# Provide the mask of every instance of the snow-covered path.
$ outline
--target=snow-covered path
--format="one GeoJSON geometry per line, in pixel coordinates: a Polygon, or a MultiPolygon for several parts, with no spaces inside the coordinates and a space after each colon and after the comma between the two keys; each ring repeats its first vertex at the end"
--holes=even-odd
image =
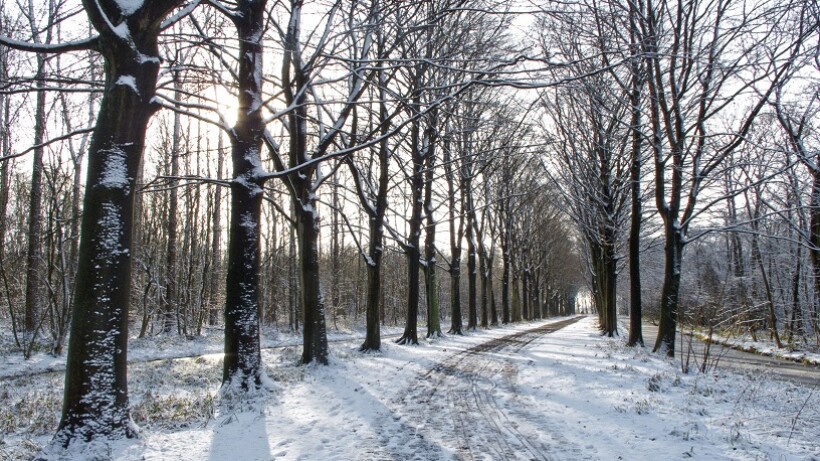
{"type": "MultiPolygon", "coordinates": [[[[395,413],[407,419],[412,418],[412,409],[419,403],[426,406],[416,427],[416,431],[461,459],[508,459],[539,460],[548,459],[547,452],[568,447],[540,427],[541,421],[530,416],[513,397],[512,403],[503,396],[516,396],[517,367],[516,354],[546,333],[554,332],[581,319],[577,317],[496,338],[451,355],[421,375],[417,382],[411,384],[398,402],[395,413]]],[[[441,454],[431,449],[426,453],[415,453],[416,459],[436,459],[441,454]]],[[[400,438],[403,432],[400,428],[394,433],[400,438]]],[[[388,441],[397,439],[387,436],[388,441]]]]}
{"type": "MultiPolygon", "coordinates": [[[[216,395],[221,361],[216,355],[135,366],[131,371],[132,395],[144,428],[142,438],[61,458],[74,460],[95,459],[167,461],[344,460],[585,460],[820,460],[820,392],[809,386],[779,382],[758,371],[744,375],[718,370],[719,374],[681,374],[679,363],[650,353],[647,349],[626,348],[622,338],[603,338],[597,333],[594,317],[581,317],[513,325],[422,342],[413,347],[385,343],[383,353],[362,354],[357,351],[358,341],[335,344],[331,366],[296,366],[299,347],[263,351],[266,367],[280,388],[242,410],[216,410],[216,414],[175,423],[170,415],[191,413],[183,396],[216,395]],[[147,392],[167,397],[165,408],[144,408],[138,401],[147,392]]],[[[0,460],[5,449],[27,443],[46,444],[47,435],[23,442],[17,435],[0,442],[0,460]]]]}

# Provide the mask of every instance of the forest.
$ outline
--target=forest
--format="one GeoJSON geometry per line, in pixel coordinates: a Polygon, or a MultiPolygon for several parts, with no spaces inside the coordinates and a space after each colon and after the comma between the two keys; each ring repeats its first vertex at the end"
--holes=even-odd
{"type": "Polygon", "coordinates": [[[66,356],[65,387],[54,444],[136,436],[129,407],[128,341],[159,337],[224,336],[221,392],[241,401],[271,387],[262,358],[262,331],[287,331],[301,335],[300,364],[329,364],[329,331],[362,329],[361,352],[381,351],[387,341],[411,347],[424,338],[465,335],[497,326],[583,313],[594,314],[600,333],[672,358],[682,329],[749,334],[787,350],[820,350],[820,6],[812,0],[582,0],[565,2],[476,0],[51,0],[41,3],[0,0],[0,344],[3,354],[66,356]],[[658,337],[642,336],[642,322],[658,322],[658,337]],[[401,336],[384,339],[383,328],[403,327],[401,336]]]}

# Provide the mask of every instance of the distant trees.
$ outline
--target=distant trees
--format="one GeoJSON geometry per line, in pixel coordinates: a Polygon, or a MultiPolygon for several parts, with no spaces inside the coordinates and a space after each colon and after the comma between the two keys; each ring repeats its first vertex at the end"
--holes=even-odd
{"type": "MultiPolygon", "coordinates": [[[[787,154],[787,159],[791,164],[792,154],[796,162],[803,166],[808,174],[809,190],[808,207],[808,219],[801,219],[796,222],[801,244],[808,248],[812,269],[811,277],[814,284],[814,296],[810,303],[809,323],[816,336],[820,333],[820,246],[820,159],[817,154],[818,139],[818,118],[820,114],[820,86],[817,81],[803,82],[805,89],[802,100],[788,100],[784,93],[784,84],[777,85],[772,103],[773,109],[785,141],[783,147],[787,154]]],[[[813,62],[807,60],[797,65],[790,76],[794,78],[801,70],[808,70],[815,73],[820,70],[820,62],[815,58],[813,62]]],[[[793,178],[792,184],[797,187],[794,191],[798,199],[801,194],[799,173],[795,172],[788,177],[793,178]]],[[[797,306],[803,303],[796,303],[792,316],[796,319],[797,306]]]]}
{"type": "Polygon", "coordinates": [[[570,10],[556,23],[545,24],[544,47],[572,64],[553,73],[555,79],[565,78],[573,82],[542,92],[542,106],[550,118],[550,126],[546,128],[551,144],[550,149],[553,162],[551,168],[585,244],[592,297],[599,316],[601,330],[608,336],[617,335],[617,281],[619,257],[628,215],[627,207],[630,188],[630,127],[628,119],[627,88],[620,88],[617,74],[601,71],[610,64],[595,34],[595,19],[603,12],[575,11],[570,10]],[[573,39],[565,41],[561,38],[566,35],[573,39]]]}

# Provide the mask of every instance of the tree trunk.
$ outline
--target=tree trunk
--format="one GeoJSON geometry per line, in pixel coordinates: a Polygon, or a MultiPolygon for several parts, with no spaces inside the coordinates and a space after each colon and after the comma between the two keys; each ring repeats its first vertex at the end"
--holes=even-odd
{"type": "MultiPolygon", "coordinates": [[[[508,230],[505,225],[501,239],[502,255],[502,324],[509,324],[511,319],[510,310],[510,272],[511,268],[510,253],[510,248],[508,230]]],[[[502,210],[502,216],[504,214],[502,210]]]]}
{"type": "Polygon", "coordinates": [[[424,136],[425,140],[424,145],[425,178],[424,183],[424,212],[426,220],[425,235],[425,260],[424,269],[427,309],[427,318],[428,326],[427,337],[441,337],[440,304],[436,274],[436,247],[435,243],[436,223],[433,212],[432,193],[434,178],[435,160],[437,137],[437,112],[434,108],[431,112],[429,124],[424,136]]]}
{"type": "Polygon", "coordinates": [[[630,325],[627,346],[644,346],[644,340],[642,334],[642,301],[640,267],[640,238],[642,214],[641,189],[642,145],[641,90],[644,82],[641,73],[639,54],[637,16],[639,12],[635,4],[630,3],[629,13],[630,33],[630,49],[635,57],[630,60],[630,89],[631,119],[630,123],[632,142],[631,150],[630,179],[631,216],[630,220],[628,257],[630,280],[630,325]]]}
{"type": "Polygon", "coordinates": [[[331,316],[334,330],[338,330],[338,313],[341,307],[340,284],[340,235],[342,231],[340,227],[340,220],[339,216],[341,212],[339,197],[339,188],[337,172],[334,169],[331,180],[331,224],[330,259],[331,285],[330,289],[331,297],[331,316]]]}
{"type": "Polygon", "coordinates": [[[282,78],[286,103],[296,107],[288,116],[290,143],[290,168],[304,167],[296,174],[288,176],[293,188],[293,209],[297,232],[303,316],[303,346],[302,363],[316,362],[322,364],[328,364],[328,348],[325,315],[325,306],[319,276],[319,253],[318,249],[320,232],[315,185],[316,165],[304,166],[311,160],[308,156],[307,109],[307,95],[310,82],[310,76],[301,56],[302,48],[300,41],[302,0],[293,0],[291,6],[291,16],[285,39],[285,54],[282,66],[282,78]]]}
{"type": "Polygon", "coordinates": [[[377,219],[371,219],[369,254],[370,260],[367,265],[367,289],[366,312],[366,336],[364,342],[359,349],[362,351],[376,351],[380,350],[381,343],[380,332],[380,322],[379,313],[380,295],[382,291],[381,283],[382,251],[383,229],[382,225],[376,224],[377,219]]]}
{"type": "MultiPolygon", "coordinates": [[[[420,236],[422,224],[422,214],[424,182],[424,155],[419,145],[419,134],[420,129],[418,121],[414,121],[411,128],[411,145],[413,161],[413,172],[410,178],[411,196],[411,216],[409,222],[409,232],[405,249],[407,261],[408,275],[407,279],[408,287],[407,317],[404,333],[396,342],[400,344],[418,344],[417,322],[418,322],[420,251],[420,236]]],[[[413,101],[418,108],[418,98],[416,97],[413,101]]]]}
{"type": "Polygon", "coordinates": [[[490,303],[489,298],[491,290],[491,281],[488,276],[487,259],[482,251],[480,254],[480,267],[481,289],[481,328],[489,328],[489,319],[490,303]]]}
{"type": "Polygon", "coordinates": [[[659,332],[652,352],[661,352],[670,357],[674,357],[676,329],[677,329],[679,296],[681,273],[682,254],[684,246],[680,230],[673,227],[676,223],[667,224],[665,239],[665,259],[664,278],[661,299],[659,332]]]}
{"type": "Polygon", "coordinates": [[[297,204],[297,229],[299,244],[299,252],[301,279],[302,303],[304,310],[303,333],[303,346],[302,363],[306,364],[314,361],[324,365],[328,364],[328,348],[325,318],[325,306],[319,276],[319,253],[318,249],[319,229],[319,219],[315,209],[316,201],[304,196],[302,204],[297,204]]]}
{"type": "Polygon", "coordinates": [[[28,227],[27,234],[28,244],[26,262],[26,280],[25,295],[24,328],[30,335],[35,335],[40,326],[41,316],[41,309],[40,288],[42,283],[40,279],[41,266],[42,204],[43,161],[46,118],[45,71],[45,57],[38,54],[37,61],[38,68],[35,78],[35,84],[37,89],[35,107],[34,145],[30,194],[29,200],[28,227]]]}
{"type": "Polygon", "coordinates": [[[419,299],[420,295],[419,290],[420,250],[419,252],[421,221],[421,190],[413,190],[413,201],[408,240],[407,246],[405,250],[407,261],[407,268],[408,272],[407,279],[408,287],[407,310],[407,315],[405,329],[401,338],[396,342],[399,344],[418,344],[417,328],[419,299]]]}
{"type": "MultiPolygon", "coordinates": [[[[55,443],[65,446],[78,439],[133,437],[137,434],[129,415],[127,376],[128,319],[131,282],[132,231],[135,181],[140,167],[148,121],[157,107],[153,102],[159,66],[157,39],[162,18],[180,2],[171,1],[159,5],[145,6],[123,19],[121,28],[135,32],[125,38],[110,31],[107,19],[102,17],[99,5],[83,2],[92,22],[101,33],[99,47],[105,58],[105,88],[89,151],[76,284],[66,367],[63,407],[55,443]]],[[[117,6],[104,2],[107,11],[117,11],[117,6]]]]}
{"type": "MultiPolygon", "coordinates": [[[[450,283],[450,307],[451,325],[448,333],[462,335],[463,323],[462,316],[460,282],[461,270],[462,236],[465,219],[463,215],[458,216],[460,211],[456,208],[456,187],[450,150],[451,146],[449,133],[447,134],[443,150],[443,164],[448,187],[449,221],[451,260],[449,265],[450,283]],[[458,226],[455,225],[458,219],[458,226]]],[[[464,213],[464,195],[460,193],[460,209],[464,213]]]]}
{"type": "MultiPolygon", "coordinates": [[[[420,268],[419,260],[420,256],[418,246],[410,242],[410,246],[406,250],[408,277],[407,275],[408,286],[407,313],[405,329],[402,336],[397,341],[398,344],[418,344],[417,322],[419,299],[419,272],[420,268]]],[[[411,222],[411,235],[414,227],[411,222]]],[[[415,242],[418,243],[418,237],[415,242]]]]}
{"type": "Polygon", "coordinates": [[[531,320],[532,318],[530,312],[530,271],[528,268],[523,270],[522,281],[522,318],[525,320],[531,320]]]}
{"type": "MultiPolygon", "coordinates": [[[[437,280],[436,276],[435,259],[433,259],[433,263],[428,265],[424,266],[425,283],[427,310],[427,316],[428,326],[427,337],[441,337],[440,305],[437,280]]],[[[427,254],[424,260],[429,261],[427,258],[431,254],[426,251],[427,254]]]]}
{"type": "Polygon", "coordinates": [[[225,320],[225,344],[223,370],[223,388],[227,389],[233,386],[236,390],[247,391],[261,386],[261,375],[262,371],[260,350],[258,309],[259,305],[260,223],[262,196],[262,189],[259,185],[241,180],[253,168],[244,158],[249,151],[240,144],[233,147],[232,152],[235,179],[231,186],[231,205],[226,283],[225,320]]]}
{"type": "Polygon", "coordinates": [[[608,337],[618,336],[617,323],[617,300],[616,296],[617,288],[617,258],[613,232],[605,232],[607,241],[604,247],[604,262],[605,268],[604,272],[605,284],[604,286],[605,310],[605,332],[608,337]]]}
{"type": "MultiPolygon", "coordinates": [[[[815,303],[820,302],[820,168],[816,168],[812,172],[813,177],[810,204],[810,253],[812,264],[815,293],[815,303]]],[[[817,320],[816,309],[815,314],[812,316],[813,326],[815,330],[815,334],[820,333],[817,320]]]]}
{"type": "MultiPolygon", "coordinates": [[[[631,166],[631,221],[629,233],[629,250],[630,298],[630,322],[628,346],[644,345],[644,340],[642,334],[642,300],[640,272],[640,233],[642,214],[641,208],[640,179],[641,162],[640,157],[640,145],[641,133],[633,132],[633,156],[631,166]]],[[[633,114],[633,127],[637,126],[636,119],[640,112],[636,110],[633,114]]]]}
{"type": "MultiPolygon", "coordinates": [[[[214,192],[213,201],[211,255],[211,268],[209,274],[210,279],[209,290],[210,301],[208,307],[209,311],[208,318],[208,324],[212,326],[218,324],[219,314],[218,303],[214,301],[218,298],[219,286],[219,277],[222,271],[222,250],[221,246],[222,238],[221,216],[222,206],[222,187],[216,186],[214,192]]],[[[223,134],[221,131],[218,138],[217,155],[217,178],[222,178],[223,172],[223,134]]]]}
{"type": "Polygon", "coordinates": [[[295,226],[290,226],[290,233],[288,241],[288,297],[289,327],[291,332],[297,332],[299,329],[299,317],[301,305],[301,290],[299,285],[296,266],[297,266],[298,255],[296,246],[297,235],[295,226]]]}
{"type": "Polygon", "coordinates": [[[497,303],[494,288],[492,273],[493,271],[493,258],[489,258],[488,265],[488,276],[487,274],[489,292],[490,314],[490,326],[497,326],[499,322],[497,303]]]}
{"type": "Polygon", "coordinates": [[[260,104],[263,81],[258,69],[262,69],[263,49],[261,39],[264,23],[265,1],[257,2],[246,0],[237,4],[239,14],[233,18],[239,38],[238,101],[237,120],[231,132],[231,148],[233,173],[226,282],[225,327],[225,357],[223,365],[223,390],[230,392],[244,392],[258,389],[263,385],[264,377],[261,360],[259,329],[261,210],[264,193],[262,186],[260,149],[263,141],[264,129],[260,104]]]}
{"type": "Polygon", "coordinates": [[[522,318],[520,278],[517,271],[514,267],[511,271],[512,276],[511,279],[511,321],[516,322],[520,322],[522,318]]]}
{"type": "MultiPolygon", "coordinates": [[[[179,142],[181,126],[181,115],[176,111],[174,115],[170,157],[171,166],[169,188],[169,204],[167,218],[167,234],[166,257],[166,281],[162,307],[163,323],[162,333],[169,334],[175,330],[179,331],[179,313],[177,301],[177,235],[178,195],[177,182],[176,178],[179,174],[179,142]]],[[[182,96],[178,72],[174,72],[175,99],[180,100],[182,96]]]]}
{"type": "Polygon", "coordinates": [[[375,351],[380,350],[381,343],[380,332],[380,321],[383,321],[383,304],[382,271],[384,228],[384,222],[388,204],[388,193],[390,173],[389,169],[390,155],[387,136],[389,128],[386,101],[386,94],[383,83],[383,75],[380,71],[378,75],[380,84],[379,89],[380,102],[379,113],[382,139],[379,145],[379,182],[375,207],[369,217],[370,237],[367,266],[366,334],[365,341],[359,349],[363,351],[371,350],[375,351]]]}
{"type": "Polygon", "coordinates": [[[476,330],[478,322],[477,301],[477,269],[475,236],[473,231],[474,227],[475,217],[474,211],[472,206],[468,205],[466,229],[467,251],[468,293],[468,321],[467,330],[476,330]]]}
{"type": "Polygon", "coordinates": [[[532,296],[531,307],[533,319],[538,320],[542,319],[545,315],[543,308],[543,304],[541,300],[541,269],[536,269],[533,277],[532,286],[532,296]]]}

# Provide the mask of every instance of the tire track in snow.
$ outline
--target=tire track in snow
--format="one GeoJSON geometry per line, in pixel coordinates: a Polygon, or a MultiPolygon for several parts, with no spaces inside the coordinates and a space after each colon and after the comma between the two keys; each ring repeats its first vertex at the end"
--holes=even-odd
{"type": "MultiPolygon", "coordinates": [[[[556,434],[543,434],[545,429],[511,417],[494,396],[499,385],[512,390],[517,367],[497,355],[503,353],[506,357],[520,351],[545,334],[551,333],[578,321],[583,317],[575,317],[491,340],[454,354],[421,375],[417,385],[408,388],[399,403],[404,409],[420,404],[429,409],[413,420],[416,431],[430,438],[439,439],[443,446],[452,447],[457,459],[472,460],[518,459],[533,460],[547,460],[549,451],[559,445],[562,451],[569,450],[568,441],[556,434]],[[547,445],[538,434],[546,435],[552,444],[547,445]]],[[[517,412],[519,416],[526,418],[525,412],[517,412]]]]}

